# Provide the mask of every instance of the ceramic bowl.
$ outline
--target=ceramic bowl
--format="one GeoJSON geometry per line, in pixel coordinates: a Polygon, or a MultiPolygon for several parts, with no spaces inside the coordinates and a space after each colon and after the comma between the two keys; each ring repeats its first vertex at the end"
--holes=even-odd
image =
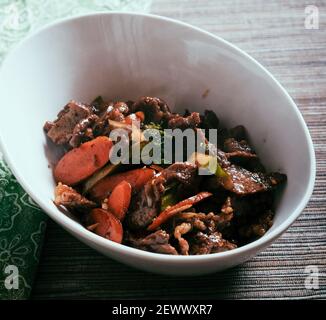
{"type": "Polygon", "coordinates": [[[251,57],[233,45],[214,35],[187,24],[159,16],[125,13],[100,13],[67,19],[48,26],[25,40],[8,56],[0,71],[0,133],[3,153],[14,174],[27,192],[52,219],[77,238],[96,250],[123,263],[152,272],[176,275],[189,275],[202,274],[222,270],[243,263],[271,244],[297,219],[311,196],[315,177],[315,162],[313,146],[307,127],[295,103],[272,75],[251,57]],[[202,112],[205,107],[214,110],[226,127],[241,124],[248,129],[250,141],[269,170],[279,170],[287,174],[289,181],[277,201],[274,225],[262,238],[247,245],[228,252],[199,256],[171,256],[142,251],[106,240],[87,230],[77,221],[59,211],[53,203],[55,185],[49,163],[49,157],[53,152],[46,142],[46,138],[42,128],[45,120],[54,119],[60,109],[71,99],[88,102],[99,95],[112,100],[135,99],[144,95],[162,97],[175,111],[187,109],[202,112]]]}

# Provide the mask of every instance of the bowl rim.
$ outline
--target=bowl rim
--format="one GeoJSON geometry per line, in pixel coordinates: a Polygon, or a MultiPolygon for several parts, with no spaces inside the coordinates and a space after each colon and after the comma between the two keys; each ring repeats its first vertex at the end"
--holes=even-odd
{"type": "Polygon", "coordinates": [[[14,164],[14,162],[5,146],[0,130],[0,146],[5,160],[9,166],[17,180],[25,190],[46,214],[65,229],[74,235],[78,235],[79,239],[88,244],[90,243],[97,247],[106,248],[114,252],[119,252],[137,258],[156,260],[158,262],[189,262],[207,261],[232,257],[245,254],[251,255],[256,254],[285,232],[299,216],[307,204],[312,194],[314,186],[316,174],[316,165],[315,154],[312,140],[307,126],[299,109],[293,100],[284,88],[268,70],[252,57],[244,51],[231,43],[216,35],[188,23],[171,18],[153,14],[122,11],[111,11],[109,12],[96,12],[59,19],[38,29],[26,37],[16,45],[9,51],[0,67],[0,78],[2,69],[5,67],[11,56],[33,38],[42,33],[47,32],[58,25],[62,25],[87,18],[98,17],[98,18],[112,16],[131,16],[146,19],[160,20],[204,35],[221,44],[226,48],[241,58],[249,60],[258,69],[265,74],[282,93],[285,97],[289,105],[294,111],[303,130],[306,138],[309,152],[310,168],[309,182],[307,185],[304,195],[286,220],[273,230],[269,231],[262,237],[252,242],[229,251],[203,255],[191,255],[187,256],[177,255],[178,256],[149,252],[113,242],[97,235],[86,229],[78,223],[62,213],[55,208],[49,206],[49,200],[42,199],[29,185],[14,164]]]}

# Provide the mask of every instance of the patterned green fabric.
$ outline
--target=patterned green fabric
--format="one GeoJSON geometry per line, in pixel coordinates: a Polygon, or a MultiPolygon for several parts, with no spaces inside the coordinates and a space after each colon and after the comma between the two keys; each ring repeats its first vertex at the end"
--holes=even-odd
{"type": "MultiPolygon", "coordinates": [[[[2,159],[0,151],[0,299],[27,299],[31,291],[32,285],[40,255],[40,251],[46,225],[46,216],[20,186],[2,159]],[[18,288],[14,287],[18,282],[18,288]]],[[[93,11],[123,10],[144,12],[148,10],[152,0],[34,0],[0,0],[0,64],[11,48],[27,34],[45,24],[60,18],[81,14],[93,11]]]]}
{"type": "Polygon", "coordinates": [[[0,161],[0,299],[22,299],[28,297],[39,258],[41,245],[46,225],[46,216],[33,201],[24,191],[9,170],[3,161],[0,161]],[[18,271],[18,289],[5,285],[5,279],[13,273],[8,269],[6,273],[6,267],[11,265],[16,266],[18,271]]]}

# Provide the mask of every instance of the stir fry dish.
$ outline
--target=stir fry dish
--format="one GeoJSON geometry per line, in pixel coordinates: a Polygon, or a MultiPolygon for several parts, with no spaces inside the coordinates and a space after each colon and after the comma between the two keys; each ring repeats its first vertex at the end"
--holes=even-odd
{"type": "Polygon", "coordinates": [[[100,96],[89,104],[70,101],[52,122],[45,122],[44,129],[49,143],[62,150],[63,154],[52,170],[56,183],[54,204],[75,215],[88,230],[109,240],[139,249],[156,253],[178,255],[196,255],[216,253],[234,249],[262,237],[273,224],[275,193],[281,190],[287,179],[286,175],[278,172],[270,173],[266,171],[257,154],[249,143],[245,127],[239,126],[229,129],[224,128],[213,111],[205,110],[203,114],[186,110],[184,114],[173,113],[164,101],[156,97],[143,97],[136,101],[105,102],[100,96]],[[186,134],[191,141],[183,141],[186,134]],[[200,147],[193,149],[191,142],[200,147]]]}

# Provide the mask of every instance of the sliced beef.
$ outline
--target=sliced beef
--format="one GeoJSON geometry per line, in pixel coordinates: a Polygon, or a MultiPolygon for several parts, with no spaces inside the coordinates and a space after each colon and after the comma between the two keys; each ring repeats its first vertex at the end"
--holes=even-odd
{"type": "Polygon", "coordinates": [[[183,222],[175,228],[174,233],[174,237],[178,240],[180,249],[180,253],[183,255],[189,255],[189,244],[187,240],[182,237],[185,234],[192,230],[192,224],[188,222],[183,222]]]}
{"type": "Polygon", "coordinates": [[[159,173],[151,180],[147,182],[141,192],[132,200],[132,208],[127,216],[128,225],[133,229],[139,229],[147,227],[160,212],[161,198],[165,190],[165,186],[174,182],[178,182],[187,187],[194,185],[197,169],[197,167],[193,164],[184,162],[186,163],[176,163],[170,166],[159,173]]]}
{"type": "Polygon", "coordinates": [[[190,254],[197,255],[208,254],[222,252],[234,249],[238,246],[222,238],[222,234],[219,232],[214,232],[210,234],[206,234],[202,232],[199,232],[193,236],[193,243],[191,246],[190,254]]]}
{"type": "Polygon", "coordinates": [[[108,106],[106,102],[105,102],[101,96],[98,96],[97,98],[92,101],[91,106],[93,113],[99,116],[101,115],[107,110],[108,106]]]}
{"type": "Polygon", "coordinates": [[[179,242],[180,253],[184,255],[193,254],[202,254],[211,253],[228,250],[234,248],[234,244],[222,239],[222,234],[218,232],[229,226],[233,216],[233,211],[231,207],[231,201],[229,198],[223,207],[223,211],[219,214],[215,214],[212,212],[208,214],[191,212],[180,213],[175,219],[177,225],[174,230],[174,236],[179,242]]]}
{"type": "Polygon", "coordinates": [[[177,221],[182,221],[191,223],[195,228],[207,233],[209,233],[217,231],[221,231],[230,225],[233,218],[233,210],[231,206],[227,209],[223,206],[223,211],[218,214],[211,212],[207,214],[203,213],[182,213],[178,215],[177,221]]]}
{"type": "Polygon", "coordinates": [[[155,232],[148,235],[144,237],[136,237],[128,233],[125,241],[130,245],[141,250],[157,253],[176,255],[178,255],[177,250],[169,243],[170,235],[163,230],[159,230],[155,232]]]}
{"type": "Polygon", "coordinates": [[[227,197],[227,198],[221,209],[221,213],[217,215],[216,216],[215,220],[217,224],[217,229],[221,231],[222,230],[230,226],[231,221],[233,220],[234,214],[234,210],[232,206],[232,202],[231,197],[227,197]]]}
{"type": "Polygon", "coordinates": [[[226,156],[229,158],[233,158],[237,157],[244,158],[257,158],[257,156],[250,146],[249,145],[246,140],[244,140],[238,141],[233,138],[229,138],[224,141],[224,151],[226,152],[226,156]]]}
{"type": "Polygon", "coordinates": [[[184,130],[190,128],[197,128],[200,123],[201,122],[199,113],[195,112],[193,112],[188,116],[184,117],[178,114],[173,114],[175,115],[171,116],[168,122],[168,127],[172,129],[174,129],[178,128],[182,130],[184,130]]]}
{"type": "Polygon", "coordinates": [[[272,191],[265,192],[253,194],[243,196],[239,196],[235,194],[231,196],[231,205],[233,209],[234,215],[238,222],[242,224],[249,220],[251,217],[255,217],[269,210],[273,209],[274,196],[272,191]]]}
{"type": "Polygon", "coordinates": [[[209,110],[205,110],[203,115],[201,117],[201,122],[200,127],[203,129],[218,129],[219,125],[219,120],[214,111],[209,110]]]}
{"type": "Polygon", "coordinates": [[[48,122],[44,125],[44,129],[47,133],[48,137],[56,144],[64,144],[68,143],[72,137],[74,130],[75,126],[81,121],[89,117],[91,114],[90,108],[84,104],[78,103],[75,101],[70,101],[58,115],[56,120],[52,123],[48,122]]]}
{"type": "Polygon", "coordinates": [[[126,116],[129,114],[129,110],[130,111],[128,106],[127,103],[123,102],[116,102],[114,103],[110,103],[110,104],[107,110],[107,115],[109,120],[112,120],[120,122],[124,120],[125,116],[126,116]]]}
{"type": "Polygon", "coordinates": [[[98,136],[101,135],[105,135],[105,136],[109,135],[110,131],[110,120],[120,122],[124,121],[126,116],[130,113],[130,108],[127,103],[123,102],[114,102],[116,103],[110,102],[112,103],[106,104],[104,111],[102,108],[102,112],[101,115],[94,125],[93,128],[94,135],[98,136]]]}
{"type": "Polygon", "coordinates": [[[231,163],[242,167],[250,171],[255,172],[265,172],[265,169],[257,155],[250,146],[246,140],[237,140],[234,138],[227,138],[224,142],[223,151],[224,149],[227,158],[231,163]]]}
{"type": "Polygon", "coordinates": [[[223,169],[228,174],[228,178],[219,179],[219,183],[226,189],[230,191],[240,195],[244,195],[271,190],[271,188],[285,181],[287,176],[279,173],[266,174],[259,172],[252,172],[245,169],[236,165],[232,165],[223,169]]]}
{"type": "Polygon", "coordinates": [[[216,156],[218,162],[222,168],[228,167],[230,164],[230,162],[227,157],[225,152],[220,149],[216,146],[208,141],[207,141],[206,145],[207,151],[208,151],[210,155],[216,156]]]}
{"type": "Polygon", "coordinates": [[[141,229],[147,227],[158,214],[160,210],[161,198],[164,191],[164,186],[165,180],[161,177],[157,177],[146,183],[144,187],[141,192],[132,199],[131,209],[127,215],[127,222],[128,226],[132,229],[141,229]]]}
{"type": "Polygon", "coordinates": [[[171,114],[170,110],[167,104],[162,100],[156,97],[142,97],[132,105],[131,109],[133,113],[140,111],[144,112],[145,118],[145,123],[149,123],[151,122],[158,123],[169,118],[171,114]]]}
{"type": "Polygon", "coordinates": [[[91,140],[95,138],[94,132],[93,131],[93,127],[99,119],[97,115],[93,114],[91,115],[85,119],[81,120],[75,127],[73,131],[72,136],[69,142],[70,146],[73,148],[75,148],[79,146],[83,143],[91,140]]]}
{"type": "Polygon", "coordinates": [[[133,113],[134,112],[140,111],[144,112],[145,118],[144,124],[147,124],[151,122],[158,123],[165,123],[169,128],[174,129],[179,128],[182,130],[189,128],[194,128],[198,126],[201,122],[199,113],[194,112],[186,115],[182,116],[176,113],[171,113],[170,109],[166,103],[162,99],[155,97],[142,97],[132,105],[131,109],[133,113]]]}
{"type": "Polygon", "coordinates": [[[57,119],[53,122],[45,122],[44,129],[51,140],[57,144],[66,144],[73,148],[77,147],[81,144],[94,138],[103,135],[107,136],[110,132],[109,123],[110,119],[119,122],[124,121],[126,115],[130,114],[130,107],[128,103],[122,102],[108,103],[104,102],[102,98],[100,97],[94,100],[90,106],[72,101],[68,103],[62,111],[58,114],[57,119]]]}
{"type": "Polygon", "coordinates": [[[87,212],[91,209],[96,207],[98,205],[92,201],[91,201],[84,197],[75,190],[72,188],[68,186],[61,183],[59,183],[56,188],[55,191],[55,198],[54,203],[58,206],[63,206],[67,208],[69,210],[81,212],[87,212]]]}
{"type": "Polygon", "coordinates": [[[245,140],[247,139],[247,136],[245,127],[241,125],[239,125],[235,127],[228,130],[228,136],[231,138],[233,138],[238,141],[245,140]]]}
{"type": "Polygon", "coordinates": [[[261,237],[272,227],[273,223],[273,219],[274,215],[272,211],[270,210],[269,210],[264,213],[258,216],[253,219],[248,219],[244,224],[239,226],[238,231],[241,238],[246,239],[255,239],[261,237]]]}
{"type": "Polygon", "coordinates": [[[192,185],[195,181],[197,169],[197,165],[187,162],[178,162],[171,165],[160,173],[161,176],[165,179],[167,183],[171,182],[175,180],[180,182],[180,183],[188,185],[192,185]]]}

